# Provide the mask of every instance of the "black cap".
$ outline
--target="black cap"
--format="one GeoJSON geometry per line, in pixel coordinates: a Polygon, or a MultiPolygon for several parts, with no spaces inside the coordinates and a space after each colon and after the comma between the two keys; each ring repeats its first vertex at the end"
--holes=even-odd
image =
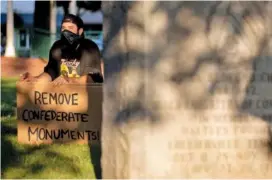
{"type": "Polygon", "coordinates": [[[82,19],[78,16],[76,16],[72,14],[68,14],[66,15],[65,15],[62,21],[62,23],[66,22],[70,22],[77,25],[78,29],[83,28],[83,26],[84,24],[82,19]]]}

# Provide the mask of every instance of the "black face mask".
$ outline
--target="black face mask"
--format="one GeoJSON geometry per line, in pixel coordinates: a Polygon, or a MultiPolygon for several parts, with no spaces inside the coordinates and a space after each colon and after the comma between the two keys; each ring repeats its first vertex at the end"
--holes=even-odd
{"type": "Polygon", "coordinates": [[[64,30],[63,32],[62,30],[61,37],[62,35],[61,39],[64,40],[70,45],[74,47],[77,47],[81,38],[81,36],[72,32],[68,31],[69,30],[64,30]]]}

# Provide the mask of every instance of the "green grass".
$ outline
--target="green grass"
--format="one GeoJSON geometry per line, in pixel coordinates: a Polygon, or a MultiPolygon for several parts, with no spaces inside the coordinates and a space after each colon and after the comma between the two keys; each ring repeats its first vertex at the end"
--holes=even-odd
{"type": "Polygon", "coordinates": [[[15,115],[16,101],[16,87],[15,89],[16,81],[18,79],[14,78],[1,78],[1,116],[6,116],[4,117],[11,116],[15,115]]]}
{"type": "Polygon", "coordinates": [[[98,147],[90,147],[89,145],[67,144],[58,144],[34,146],[19,144],[17,141],[17,124],[16,117],[14,116],[16,105],[16,87],[15,89],[16,79],[1,79],[1,112],[2,110],[1,119],[1,178],[6,178],[10,179],[21,178],[27,179],[36,178],[52,179],[61,178],[72,178],[91,179],[96,178],[95,171],[99,171],[99,167],[95,170],[93,164],[99,164],[99,151],[98,147]]]}

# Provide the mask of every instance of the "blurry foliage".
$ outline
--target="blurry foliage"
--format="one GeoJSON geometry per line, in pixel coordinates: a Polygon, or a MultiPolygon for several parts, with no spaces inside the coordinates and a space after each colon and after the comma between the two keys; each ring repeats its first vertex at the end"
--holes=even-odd
{"type": "Polygon", "coordinates": [[[92,11],[93,12],[97,11],[101,9],[101,1],[77,1],[77,5],[79,9],[84,8],[86,10],[92,11]]]}
{"type": "MultiPolygon", "coordinates": [[[[81,8],[82,9],[88,10],[92,12],[99,11],[101,8],[101,1],[77,1],[77,4],[78,10],[77,14],[79,14],[81,8]]],[[[61,1],[60,0],[56,1],[57,8],[58,7],[63,7],[64,13],[67,14],[69,13],[69,7],[70,1],[61,1]]]]}

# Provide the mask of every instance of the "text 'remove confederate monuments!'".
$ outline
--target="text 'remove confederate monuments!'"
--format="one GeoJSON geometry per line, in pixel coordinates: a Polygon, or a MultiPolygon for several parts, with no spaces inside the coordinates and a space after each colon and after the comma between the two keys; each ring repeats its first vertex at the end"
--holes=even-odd
{"type": "Polygon", "coordinates": [[[18,130],[18,140],[20,143],[31,144],[40,144],[61,143],[74,142],[82,144],[89,143],[96,143],[100,142],[102,114],[102,85],[98,84],[76,85],[77,84],[62,85],[55,87],[50,83],[45,84],[39,83],[33,83],[19,82],[16,84],[17,92],[17,108],[18,130]]]}

